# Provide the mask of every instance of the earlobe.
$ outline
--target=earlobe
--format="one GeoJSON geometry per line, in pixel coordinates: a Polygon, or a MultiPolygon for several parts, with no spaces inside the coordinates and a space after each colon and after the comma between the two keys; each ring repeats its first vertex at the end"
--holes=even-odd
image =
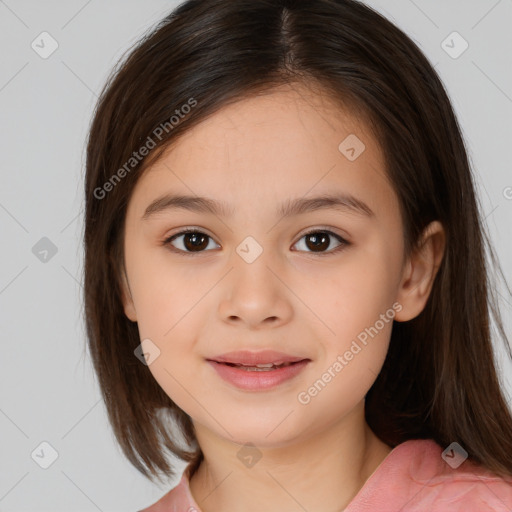
{"type": "Polygon", "coordinates": [[[442,224],[437,221],[433,221],[424,230],[417,248],[413,250],[404,267],[402,279],[398,293],[397,301],[402,305],[402,310],[395,315],[395,321],[408,321],[419,315],[423,310],[426,304],[443,257],[445,248],[445,233],[442,224]]]}

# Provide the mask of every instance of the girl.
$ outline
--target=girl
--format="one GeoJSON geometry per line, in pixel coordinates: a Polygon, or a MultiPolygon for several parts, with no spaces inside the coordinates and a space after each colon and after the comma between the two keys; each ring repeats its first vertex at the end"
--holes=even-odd
{"type": "Polygon", "coordinates": [[[165,454],[174,454],[188,464],[179,484],[145,511],[378,511],[512,510],[512,419],[495,370],[490,332],[491,311],[506,343],[485,268],[485,239],[464,142],[448,97],[435,71],[411,39],[375,11],[354,0],[188,0],[143,38],[106,84],[92,122],[87,149],[85,251],[85,307],[89,347],[115,435],[130,462],[151,480],[176,476],[165,454]]]}

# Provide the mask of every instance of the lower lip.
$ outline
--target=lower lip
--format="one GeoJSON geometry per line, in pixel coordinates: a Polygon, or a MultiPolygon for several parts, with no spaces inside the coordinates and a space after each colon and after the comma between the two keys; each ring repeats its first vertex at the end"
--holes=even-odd
{"type": "Polygon", "coordinates": [[[231,366],[213,361],[207,361],[217,372],[221,378],[241,389],[254,391],[270,389],[292,378],[300,373],[310,360],[304,360],[299,362],[283,367],[267,371],[251,371],[240,369],[237,367],[231,366]]]}

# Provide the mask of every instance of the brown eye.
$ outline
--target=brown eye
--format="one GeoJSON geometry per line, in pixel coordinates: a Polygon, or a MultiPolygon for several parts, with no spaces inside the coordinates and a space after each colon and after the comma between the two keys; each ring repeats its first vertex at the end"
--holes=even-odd
{"type": "Polygon", "coordinates": [[[326,252],[331,253],[341,249],[350,244],[348,242],[338,235],[330,231],[323,231],[317,230],[304,234],[301,240],[305,239],[306,252],[322,253],[326,252]],[[338,245],[335,247],[328,250],[331,244],[333,238],[338,241],[338,245]]]}
{"type": "Polygon", "coordinates": [[[187,230],[176,234],[165,240],[164,245],[171,245],[176,248],[176,250],[183,252],[203,252],[208,247],[211,237],[197,230],[187,230]],[[177,243],[178,247],[172,243],[172,242],[181,238],[183,239],[177,243]]]}

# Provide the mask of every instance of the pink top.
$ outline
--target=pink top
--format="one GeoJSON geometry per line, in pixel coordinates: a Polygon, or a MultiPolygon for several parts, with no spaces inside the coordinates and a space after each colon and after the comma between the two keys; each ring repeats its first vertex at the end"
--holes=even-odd
{"type": "MultiPolygon", "coordinates": [[[[483,512],[487,511],[500,512],[512,512],[512,478],[503,479],[466,459],[458,466],[457,454],[449,450],[443,459],[443,450],[434,440],[409,440],[398,445],[391,451],[367,480],[357,494],[343,512],[426,512],[483,512]]],[[[202,512],[190,492],[187,469],[178,484],[157,502],[139,512],[202,512]]]]}

